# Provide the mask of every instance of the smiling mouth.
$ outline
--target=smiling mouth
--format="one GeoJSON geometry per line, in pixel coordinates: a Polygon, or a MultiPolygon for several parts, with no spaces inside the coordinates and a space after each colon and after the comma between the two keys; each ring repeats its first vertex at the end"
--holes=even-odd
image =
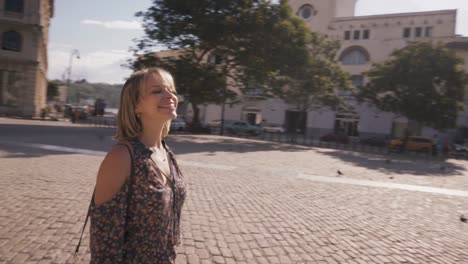
{"type": "Polygon", "coordinates": [[[170,109],[174,110],[177,108],[173,107],[158,107],[161,109],[170,109]]]}

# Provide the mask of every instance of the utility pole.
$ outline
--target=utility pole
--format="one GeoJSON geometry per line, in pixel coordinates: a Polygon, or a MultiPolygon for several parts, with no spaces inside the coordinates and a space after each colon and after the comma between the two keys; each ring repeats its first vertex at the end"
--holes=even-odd
{"type": "MultiPolygon", "coordinates": [[[[70,90],[71,75],[72,69],[72,65],[73,57],[75,57],[78,59],[80,59],[80,54],[78,50],[76,49],[75,49],[71,51],[69,61],[69,65],[66,72],[67,72],[67,100],[66,100],[68,103],[68,93],[70,90]]],[[[78,99],[78,105],[79,103],[79,97],[78,99]]]]}

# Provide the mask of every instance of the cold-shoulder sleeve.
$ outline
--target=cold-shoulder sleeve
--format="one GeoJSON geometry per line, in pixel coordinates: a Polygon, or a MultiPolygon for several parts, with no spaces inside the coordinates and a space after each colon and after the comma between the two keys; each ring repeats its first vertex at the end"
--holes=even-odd
{"type": "Polygon", "coordinates": [[[124,263],[125,253],[125,236],[127,212],[128,180],[126,181],[119,192],[114,195],[112,199],[98,206],[95,206],[93,201],[91,208],[90,221],[90,238],[91,264],[113,263],[124,263]]]}

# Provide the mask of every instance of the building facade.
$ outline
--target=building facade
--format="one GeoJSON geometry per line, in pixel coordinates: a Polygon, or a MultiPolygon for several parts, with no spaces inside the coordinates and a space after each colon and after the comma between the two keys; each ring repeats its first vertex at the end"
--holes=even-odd
{"type": "MultiPolygon", "coordinates": [[[[457,10],[446,10],[364,16],[355,16],[355,11],[358,0],[291,0],[290,5],[296,15],[303,19],[308,26],[313,30],[326,35],[330,38],[340,41],[341,47],[337,54],[337,59],[344,70],[351,74],[353,87],[365,84],[366,80],[364,73],[371,68],[371,64],[385,61],[393,51],[405,47],[409,41],[439,41],[445,43],[466,60],[465,69],[468,73],[468,38],[456,35],[455,31],[457,16],[457,10]]],[[[345,112],[336,112],[325,110],[312,111],[305,113],[306,117],[301,126],[301,130],[310,137],[319,137],[325,134],[339,131],[346,133],[349,137],[363,138],[375,136],[382,137],[402,136],[405,130],[409,129],[412,133],[431,137],[441,132],[409,123],[406,118],[397,116],[392,113],[382,112],[370,106],[360,105],[352,98],[346,98],[347,94],[341,94],[355,110],[345,112]]],[[[258,124],[262,122],[277,124],[290,128],[295,124],[299,114],[298,110],[279,99],[263,99],[260,94],[254,91],[249,94],[241,95],[242,103],[226,108],[225,119],[238,120],[245,120],[253,124],[258,124]]],[[[201,120],[207,123],[213,120],[220,119],[220,107],[215,105],[207,105],[201,109],[201,120]]],[[[460,113],[458,121],[458,127],[468,127],[468,111],[460,113]]],[[[454,138],[457,130],[447,132],[444,136],[454,138]]]]}
{"type": "Polygon", "coordinates": [[[35,1],[17,0],[0,0],[0,40],[1,44],[0,55],[0,114],[7,115],[15,115],[29,117],[38,116],[41,108],[45,106],[47,93],[47,72],[48,66],[47,49],[50,21],[53,15],[54,9],[54,0],[39,0],[35,1]]]}
{"type": "MultiPolygon", "coordinates": [[[[364,16],[355,16],[355,11],[357,0],[336,0],[332,1],[314,0],[297,0],[291,2],[291,6],[298,16],[302,18],[310,28],[341,42],[341,49],[338,53],[338,60],[344,70],[351,74],[353,87],[365,84],[366,80],[363,73],[369,70],[372,64],[382,62],[389,58],[392,52],[406,46],[409,41],[432,41],[445,43],[462,57],[467,58],[468,50],[468,38],[455,35],[457,10],[442,10],[426,12],[419,12],[364,16]]],[[[351,99],[347,102],[352,105],[355,110],[351,112],[341,113],[327,111],[323,112],[308,112],[307,127],[309,134],[316,135],[334,131],[343,131],[349,136],[361,137],[380,136],[402,136],[407,128],[411,133],[426,136],[432,136],[439,132],[429,128],[419,127],[409,123],[407,119],[390,113],[382,112],[372,107],[360,105],[351,99]]],[[[468,123],[465,112],[459,114],[458,127],[465,127],[468,123]]],[[[446,136],[454,138],[456,131],[450,131],[446,136]]],[[[468,73],[468,63],[464,68],[468,73]]]]}

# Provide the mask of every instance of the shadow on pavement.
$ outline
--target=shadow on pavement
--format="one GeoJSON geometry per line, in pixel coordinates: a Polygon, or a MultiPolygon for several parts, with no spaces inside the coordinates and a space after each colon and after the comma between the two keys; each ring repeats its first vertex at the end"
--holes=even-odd
{"type": "Polygon", "coordinates": [[[331,156],[353,165],[385,173],[406,174],[411,174],[417,176],[454,176],[463,175],[464,167],[450,162],[451,161],[446,160],[431,158],[410,157],[406,156],[399,156],[396,154],[372,154],[346,151],[332,150],[316,150],[321,154],[331,156]]]}
{"type": "MultiPolygon", "coordinates": [[[[62,126],[57,123],[52,123],[37,121],[37,124],[0,124],[0,150],[7,153],[2,157],[35,157],[47,155],[74,154],[79,152],[79,150],[86,150],[102,152],[107,152],[116,142],[111,139],[115,132],[115,128],[101,128],[81,126],[75,126],[64,123],[62,126]],[[70,151],[50,150],[36,147],[37,144],[66,148],[77,149],[77,152],[70,151]]],[[[235,138],[206,135],[174,134],[171,133],[167,139],[170,147],[174,150],[175,154],[182,154],[206,152],[213,156],[217,152],[231,152],[244,153],[248,152],[277,150],[288,151],[302,151],[308,149],[307,147],[273,143],[264,141],[250,140],[235,138]]]]}
{"type": "MultiPolygon", "coordinates": [[[[354,165],[386,173],[444,176],[452,176],[461,175],[465,167],[452,163],[447,160],[440,160],[432,158],[411,157],[402,155],[373,154],[358,152],[306,147],[298,145],[283,144],[265,141],[216,136],[212,135],[170,134],[167,140],[176,155],[195,153],[204,153],[215,156],[217,152],[225,152],[244,153],[262,151],[279,151],[298,152],[315,149],[318,153],[334,157],[354,165]]],[[[51,155],[76,154],[81,151],[85,154],[95,151],[91,155],[103,156],[116,142],[111,139],[115,132],[115,128],[99,128],[93,127],[71,126],[65,123],[61,126],[56,123],[48,125],[46,121],[39,124],[0,124],[0,151],[5,152],[1,158],[36,157],[51,155]],[[53,150],[37,147],[37,144],[62,147],[68,150],[59,149],[53,150]]]]}
{"type": "Polygon", "coordinates": [[[2,155],[2,158],[15,157],[36,157],[48,155],[76,154],[72,151],[51,150],[38,147],[34,145],[56,146],[66,148],[106,152],[114,143],[111,138],[114,134],[115,129],[86,127],[81,127],[66,125],[47,125],[47,121],[43,123],[39,122],[40,124],[36,125],[32,124],[0,124],[0,150],[7,153],[2,155]]]}
{"type": "Polygon", "coordinates": [[[207,152],[211,155],[215,155],[216,152],[232,152],[243,153],[259,151],[286,151],[290,152],[299,151],[303,151],[311,148],[297,145],[280,144],[275,142],[271,142],[255,140],[236,138],[217,136],[193,135],[178,135],[176,136],[169,136],[168,141],[175,154],[185,154],[201,152],[207,152]]]}

